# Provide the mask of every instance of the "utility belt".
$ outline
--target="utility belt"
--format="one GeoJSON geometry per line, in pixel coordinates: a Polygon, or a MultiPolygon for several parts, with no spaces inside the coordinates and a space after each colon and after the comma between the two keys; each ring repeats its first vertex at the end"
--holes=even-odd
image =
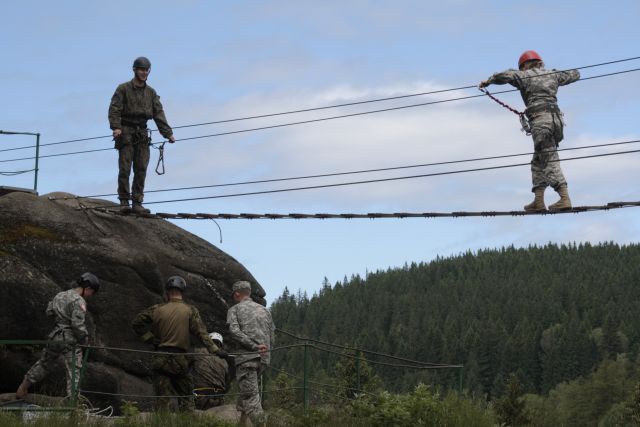
{"type": "Polygon", "coordinates": [[[136,145],[140,143],[146,144],[150,144],[150,131],[148,130],[146,122],[137,122],[125,120],[121,120],[121,125],[123,129],[123,134],[118,138],[113,140],[115,141],[114,148],[119,149],[128,144],[136,145]]]}
{"type": "Polygon", "coordinates": [[[171,353],[178,353],[176,354],[182,353],[186,353],[186,350],[185,350],[181,348],[169,346],[159,346],[158,349],[158,351],[171,353]]]}
{"type": "Polygon", "coordinates": [[[146,130],[147,128],[147,121],[133,121],[122,119],[121,121],[121,125],[123,126],[140,129],[146,130]]]}
{"type": "Polygon", "coordinates": [[[541,105],[536,105],[529,107],[525,110],[525,113],[530,120],[538,114],[545,112],[561,114],[560,110],[557,104],[539,104],[541,105]]]}

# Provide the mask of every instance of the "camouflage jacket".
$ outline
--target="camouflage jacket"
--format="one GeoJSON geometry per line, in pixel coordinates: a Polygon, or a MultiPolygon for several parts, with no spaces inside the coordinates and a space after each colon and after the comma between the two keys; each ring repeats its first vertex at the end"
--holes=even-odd
{"type": "MultiPolygon", "coordinates": [[[[263,306],[247,298],[229,309],[227,313],[227,321],[231,335],[241,346],[246,351],[258,351],[258,344],[266,344],[271,351],[275,343],[275,327],[270,312],[263,306]]],[[[235,361],[236,365],[261,357],[258,353],[235,355],[235,361]]],[[[270,362],[270,352],[267,352],[262,358],[261,362],[268,365],[270,362]]]]}
{"type": "Polygon", "coordinates": [[[163,137],[167,138],[171,136],[173,132],[167,121],[160,99],[156,92],[151,86],[147,85],[140,87],[135,86],[132,80],[118,86],[111,100],[108,113],[108,117],[111,129],[121,129],[123,125],[137,125],[145,128],[147,120],[154,119],[159,131],[163,137]]]}
{"type": "Polygon", "coordinates": [[[54,318],[56,327],[50,335],[51,338],[60,331],[63,331],[63,336],[65,341],[70,341],[75,339],[78,342],[83,342],[88,336],[87,329],[85,323],[86,303],[83,297],[78,294],[73,288],[59,293],[49,302],[46,311],[47,316],[54,318]],[[71,331],[71,334],[66,332],[71,331]]]}
{"type": "Polygon", "coordinates": [[[170,299],[169,302],[152,306],[141,312],[136,316],[132,323],[133,330],[145,342],[153,343],[159,347],[172,347],[188,351],[191,346],[191,335],[195,336],[212,354],[220,350],[211,339],[197,309],[179,299],[170,299]]]}
{"type": "Polygon", "coordinates": [[[509,84],[519,89],[523,100],[528,109],[551,105],[557,107],[557,100],[556,96],[559,86],[567,85],[580,79],[580,74],[578,70],[559,71],[555,70],[547,70],[543,68],[535,68],[523,71],[511,69],[503,72],[496,73],[486,81],[491,84],[509,84]]]}
{"type": "MultiPolygon", "coordinates": [[[[192,368],[192,373],[194,388],[214,388],[220,390],[226,391],[229,383],[229,367],[227,361],[217,356],[194,356],[192,368]]],[[[207,350],[203,348],[196,348],[193,352],[205,354],[207,350]]]]}

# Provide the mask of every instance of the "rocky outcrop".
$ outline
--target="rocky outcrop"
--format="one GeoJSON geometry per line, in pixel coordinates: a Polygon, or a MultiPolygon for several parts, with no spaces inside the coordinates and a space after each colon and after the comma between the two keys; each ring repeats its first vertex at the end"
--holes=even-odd
{"type": "MultiPolygon", "coordinates": [[[[233,258],[209,243],[165,220],[126,216],[80,208],[111,205],[106,201],[92,199],[49,200],[73,195],[54,193],[38,197],[28,193],[11,193],[0,198],[0,295],[0,339],[44,339],[52,327],[44,312],[47,302],[57,293],[70,287],[70,283],[86,270],[100,277],[103,287],[95,297],[88,299],[88,321],[92,345],[100,346],[151,350],[138,341],[130,326],[131,319],[145,307],[161,302],[164,282],[172,275],[181,275],[187,280],[188,289],[184,299],[198,307],[209,330],[219,331],[227,338],[225,319],[227,309],[231,302],[231,284],[238,280],[249,280],[254,286],[254,300],[264,303],[264,291],[248,271],[233,258]]],[[[145,394],[151,390],[148,378],[148,357],[143,354],[111,350],[95,350],[90,353],[89,363],[82,387],[87,390],[126,394],[145,394]]],[[[14,391],[28,367],[36,360],[39,351],[27,346],[0,346],[0,392],[14,391]]],[[[36,389],[41,392],[62,393],[62,370],[36,389]]]]}

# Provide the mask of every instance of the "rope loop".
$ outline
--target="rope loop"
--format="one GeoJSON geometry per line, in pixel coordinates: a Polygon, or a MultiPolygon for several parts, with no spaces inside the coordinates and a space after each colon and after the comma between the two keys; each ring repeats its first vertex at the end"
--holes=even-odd
{"type": "Polygon", "coordinates": [[[518,115],[520,121],[521,127],[521,131],[524,132],[527,136],[531,135],[531,129],[530,124],[524,112],[519,111],[500,100],[494,96],[487,90],[479,87],[478,89],[501,106],[518,115]]]}

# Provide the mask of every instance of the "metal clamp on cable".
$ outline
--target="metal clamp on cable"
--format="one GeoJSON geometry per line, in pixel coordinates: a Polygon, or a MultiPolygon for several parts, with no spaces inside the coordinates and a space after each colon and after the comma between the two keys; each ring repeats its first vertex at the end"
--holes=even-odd
{"type": "Polygon", "coordinates": [[[150,146],[155,148],[159,151],[159,155],[157,164],[155,170],[155,172],[159,175],[164,175],[165,173],[164,154],[164,149],[166,141],[162,142],[159,147],[156,148],[152,142],[152,130],[149,130],[149,144],[150,146]]]}

